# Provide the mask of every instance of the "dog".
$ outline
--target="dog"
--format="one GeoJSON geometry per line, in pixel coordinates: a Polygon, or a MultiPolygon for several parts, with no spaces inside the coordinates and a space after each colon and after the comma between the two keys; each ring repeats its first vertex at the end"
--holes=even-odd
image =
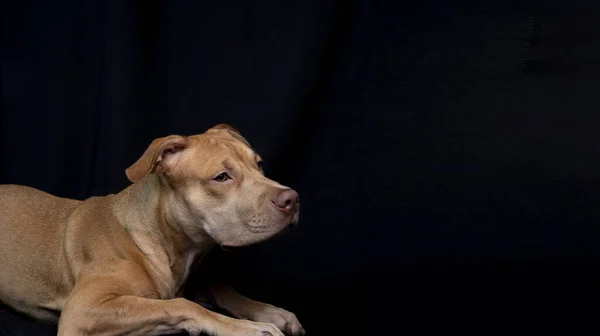
{"type": "Polygon", "coordinates": [[[187,332],[192,335],[207,333],[222,336],[304,335],[305,331],[294,314],[281,308],[246,298],[227,285],[212,286],[206,290],[211,303],[231,313],[231,317],[207,309],[199,304],[181,297],[181,289],[192,268],[215,246],[228,247],[246,246],[272,238],[289,226],[296,226],[299,216],[299,197],[297,192],[264,176],[261,158],[238,130],[225,124],[219,124],[200,134],[190,136],[172,135],[155,139],[136,162],[124,171],[132,184],[118,193],[78,200],[61,198],[27,186],[0,184],[0,300],[14,309],[39,320],[58,323],[58,336],[83,335],[157,335],[187,332]]]}

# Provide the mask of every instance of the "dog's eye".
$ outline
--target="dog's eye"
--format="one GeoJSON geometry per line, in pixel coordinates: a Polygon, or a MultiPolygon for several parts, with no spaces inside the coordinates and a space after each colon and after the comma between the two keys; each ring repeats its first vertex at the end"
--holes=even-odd
{"type": "Polygon", "coordinates": [[[224,182],[230,179],[230,176],[226,173],[222,173],[220,174],[214,178],[215,181],[220,182],[224,182]]]}

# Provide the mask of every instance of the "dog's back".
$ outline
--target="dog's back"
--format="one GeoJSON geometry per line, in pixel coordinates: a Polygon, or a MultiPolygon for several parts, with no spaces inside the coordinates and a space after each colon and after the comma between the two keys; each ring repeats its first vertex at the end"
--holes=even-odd
{"type": "Polygon", "coordinates": [[[0,301],[18,310],[45,320],[54,320],[58,318],[56,307],[63,304],[55,299],[68,295],[69,288],[62,288],[61,284],[69,283],[69,279],[61,279],[68,273],[63,270],[67,263],[61,258],[64,254],[60,253],[64,223],[71,212],[79,205],[81,201],[60,198],[30,187],[15,185],[0,185],[0,270],[0,301]]]}

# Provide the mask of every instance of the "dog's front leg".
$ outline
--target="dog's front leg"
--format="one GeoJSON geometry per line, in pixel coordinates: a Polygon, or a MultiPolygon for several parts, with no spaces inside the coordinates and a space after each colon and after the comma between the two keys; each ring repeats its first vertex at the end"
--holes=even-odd
{"type": "Polygon", "coordinates": [[[114,289],[115,281],[111,282],[110,288],[105,286],[106,282],[89,282],[86,286],[76,288],[70,297],[61,315],[58,328],[58,336],[87,335],[157,335],[172,334],[185,331],[193,335],[198,335],[203,332],[220,336],[283,336],[282,332],[273,324],[267,323],[260,323],[235,319],[210,311],[188,300],[180,298],[168,300],[150,299],[131,295],[116,295],[107,290],[114,289]]]}
{"type": "Polygon", "coordinates": [[[229,286],[224,285],[210,286],[205,292],[208,298],[216,305],[230,312],[234,317],[254,321],[274,324],[281,330],[290,335],[297,336],[305,334],[305,331],[294,314],[281,308],[276,307],[272,305],[256,301],[243,296],[229,286]]]}

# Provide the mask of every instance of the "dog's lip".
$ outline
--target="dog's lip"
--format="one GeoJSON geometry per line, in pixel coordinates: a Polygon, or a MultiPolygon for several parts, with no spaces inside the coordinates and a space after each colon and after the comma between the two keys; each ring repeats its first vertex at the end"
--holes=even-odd
{"type": "Polygon", "coordinates": [[[298,225],[298,221],[289,221],[285,227],[281,228],[279,231],[275,232],[269,237],[263,240],[256,241],[248,244],[235,245],[219,244],[220,247],[225,251],[230,252],[234,252],[243,248],[249,246],[255,245],[267,240],[273,239],[282,235],[286,234],[287,232],[295,230],[298,225]]]}

